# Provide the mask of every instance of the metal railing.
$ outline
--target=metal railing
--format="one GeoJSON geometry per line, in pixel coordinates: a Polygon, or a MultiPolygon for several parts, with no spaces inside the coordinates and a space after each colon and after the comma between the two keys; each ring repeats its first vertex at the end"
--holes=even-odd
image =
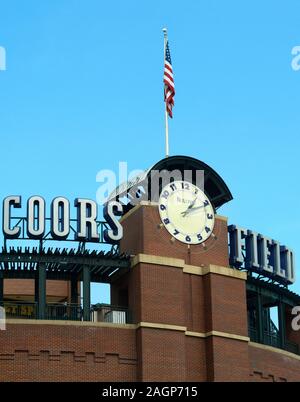
{"type": "MultiPolygon", "coordinates": [[[[91,306],[90,317],[90,321],[95,322],[104,322],[120,324],[124,324],[132,322],[128,308],[124,307],[114,306],[106,304],[99,304],[91,306]]],[[[60,320],[83,321],[83,310],[81,304],[59,303],[46,303],[45,314],[43,319],[50,320],[60,320]]],[[[5,301],[3,304],[7,318],[28,319],[38,319],[39,317],[38,304],[34,302],[29,302],[5,301]]]]}
{"type": "Polygon", "coordinates": [[[45,319],[50,320],[62,320],[81,321],[82,319],[82,309],[80,305],[79,304],[57,303],[47,303],[46,308],[45,319]]]}
{"type": "Polygon", "coordinates": [[[106,322],[119,324],[132,323],[132,318],[129,312],[128,308],[124,307],[115,306],[106,304],[97,304],[92,307],[91,314],[91,321],[96,322],[106,322]]]}
{"type": "Polygon", "coordinates": [[[264,335],[263,342],[264,344],[278,348],[280,348],[280,338],[278,333],[266,332],[265,330],[264,335]]]}
{"type": "Polygon", "coordinates": [[[283,346],[281,345],[280,340],[279,333],[273,333],[265,331],[264,330],[263,338],[262,342],[259,340],[257,328],[251,327],[249,325],[248,330],[249,337],[251,341],[261,343],[270,346],[282,349],[298,355],[300,354],[300,350],[299,345],[293,342],[289,341],[285,341],[283,346]]]}

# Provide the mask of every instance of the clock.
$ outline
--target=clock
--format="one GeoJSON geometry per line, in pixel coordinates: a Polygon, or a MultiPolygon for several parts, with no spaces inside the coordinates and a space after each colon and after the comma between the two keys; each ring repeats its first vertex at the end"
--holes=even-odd
{"type": "Polygon", "coordinates": [[[158,203],[159,212],[162,223],[173,238],[187,244],[197,244],[204,243],[213,233],[215,222],[215,216],[214,209],[209,199],[201,189],[189,182],[183,181],[174,181],[163,188],[159,198],[159,205],[158,203]]]}

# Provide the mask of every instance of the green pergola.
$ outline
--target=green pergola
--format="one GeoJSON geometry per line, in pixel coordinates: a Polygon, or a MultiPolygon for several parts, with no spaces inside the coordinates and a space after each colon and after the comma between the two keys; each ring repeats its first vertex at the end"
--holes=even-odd
{"type": "Polygon", "coordinates": [[[76,303],[78,299],[78,282],[82,280],[83,300],[83,320],[90,321],[90,308],[91,304],[90,299],[90,286],[91,282],[105,283],[110,283],[117,277],[128,271],[130,266],[130,256],[113,251],[106,252],[93,250],[94,251],[82,250],[53,248],[16,248],[12,247],[8,250],[3,247],[0,256],[0,305],[2,305],[4,300],[4,283],[5,279],[34,279],[35,283],[35,301],[38,307],[38,319],[44,319],[46,310],[46,280],[68,280],[71,284],[71,303],[76,303]]]}

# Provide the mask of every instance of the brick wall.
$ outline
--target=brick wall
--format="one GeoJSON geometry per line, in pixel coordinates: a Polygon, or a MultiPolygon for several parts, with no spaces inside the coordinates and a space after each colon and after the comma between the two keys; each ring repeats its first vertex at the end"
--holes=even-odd
{"type": "Polygon", "coordinates": [[[136,365],[135,330],[114,328],[102,328],[90,326],[70,325],[48,325],[8,324],[6,331],[0,331],[0,381],[121,381],[136,381],[136,365]]]}
{"type": "Polygon", "coordinates": [[[40,324],[8,324],[6,331],[0,331],[0,382],[7,381],[140,381],[254,381],[300,381],[300,360],[286,354],[263,349],[247,343],[219,337],[210,337],[203,339],[184,335],[184,332],[148,328],[128,329],[58,324],[54,325],[40,324]]]}
{"type": "Polygon", "coordinates": [[[233,275],[230,267],[223,272],[211,271],[205,274],[197,274],[184,270],[184,264],[205,268],[211,264],[228,267],[227,224],[225,218],[217,217],[215,230],[218,240],[211,239],[206,243],[207,249],[197,246],[188,247],[182,243],[170,241],[170,236],[164,228],[159,228],[160,219],[155,206],[141,206],[127,216],[123,221],[125,236],[121,243],[121,251],[173,258],[182,261],[182,265],[148,261],[138,260],[128,273],[112,284],[111,302],[118,305],[128,290],[128,306],[132,314],[133,325],[129,328],[105,327],[89,324],[68,325],[57,322],[50,325],[40,322],[25,324],[9,324],[6,331],[0,331],[0,381],[44,381],[136,381],[284,381],[300,379],[300,360],[295,356],[260,348],[247,341],[246,289],[244,280],[233,275]]]}
{"type": "Polygon", "coordinates": [[[260,347],[256,347],[249,345],[250,378],[250,381],[271,381],[269,382],[278,381],[295,381],[299,382],[300,376],[300,360],[293,357],[289,357],[287,354],[274,352],[270,350],[265,350],[260,347]]]}

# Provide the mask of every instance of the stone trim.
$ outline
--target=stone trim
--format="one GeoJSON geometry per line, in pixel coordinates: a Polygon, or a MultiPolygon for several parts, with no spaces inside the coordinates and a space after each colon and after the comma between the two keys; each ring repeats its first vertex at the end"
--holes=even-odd
{"type": "Polygon", "coordinates": [[[300,355],[297,355],[291,352],[290,352],[277,348],[271,346],[258,343],[249,341],[249,346],[250,346],[264,350],[277,353],[282,355],[288,357],[298,360],[300,360],[300,355]]]}
{"type": "Polygon", "coordinates": [[[136,324],[118,324],[103,322],[76,321],[52,320],[45,320],[23,319],[7,319],[6,324],[30,325],[53,325],[60,326],[58,325],[67,326],[92,327],[112,328],[127,329],[136,329],[136,324]]]}
{"type": "Polygon", "coordinates": [[[207,338],[212,336],[225,338],[242,341],[247,342],[249,342],[250,339],[247,337],[239,335],[228,333],[217,331],[211,331],[206,333],[202,333],[196,332],[186,331],[185,334],[187,336],[202,338],[207,338]]]}
{"type": "Polygon", "coordinates": [[[231,339],[236,340],[243,341],[248,343],[250,340],[250,338],[248,337],[234,334],[217,331],[211,331],[207,333],[206,332],[206,337],[213,336],[214,336],[231,339]]]}
{"type": "Polygon", "coordinates": [[[167,324],[154,323],[146,322],[141,322],[136,325],[137,328],[144,328],[161,329],[168,330],[185,332],[186,331],[186,327],[167,324]]]}
{"type": "Polygon", "coordinates": [[[159,256],[146,254],[141,254],[141,253],[134,256],[131,263],[131,268],[140,263],[143,263],[159,265],[174,267],[176,267],[184,269],[185,263],[183,259],[180,259],[168,257],[159,256]]]}
{"type": "MultiPolygon", "coordinates": [[[[68,326],[93,327],[104,328],[130,329],[133,330],[140,328],[144,328],[175,331],[183,332],[187,336],[202,338],[206,338],[214,336],[249,342],[249,338],[242,336],[234,334],[227,333],[216,331],[212,331],[205,333],[188,331],[187,327],[168,324],[147,322],[141,322],[137,324],[119,324],[99,322],[70,321],[52,320],[44,320],[22,319],[8,319],[6,324],[23,325],[45,325],[68,326]]],[[[264,346],[263,344],[258,346],[264,346]]]]}
{"type": "Polygon", "coordinates": [[[243,280],[247,280],[247,274],[244,272],[236,270],[232,268],[210,264],[209,266],[196,266],[185,264],[184,260],[181,259],[159,256],[144,254],[136,254],[132,259],[131,264],[131,268],[140,263],[144,263],[158,265],[168,266],[183,269],[183,272],[195,275],[203,276],[211,273],[243,280]]]}

